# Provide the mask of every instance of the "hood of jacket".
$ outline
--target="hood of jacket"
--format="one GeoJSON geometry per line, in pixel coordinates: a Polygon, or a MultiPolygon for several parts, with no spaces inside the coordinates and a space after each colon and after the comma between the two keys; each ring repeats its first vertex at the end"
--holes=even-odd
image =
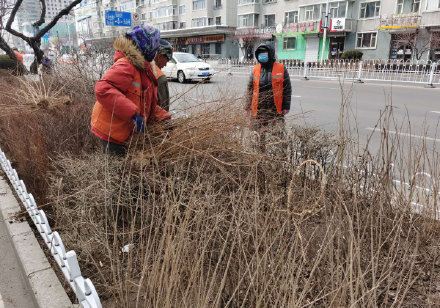
{"type": "Polygon", "coordinates": [[[115,62],[124,57],[139,70],[145,69],[145,65],[146,61],[143,56],[140,50],[135,46],[131,40],[125,37],[117,37],[114,42],[114,47],[116,51],[114,55],[114,62],[115,62]]]}
{"type": "Polygon", "coordinates": [[[268,63],[272,63],[275,62],[275,48],[273,42],[269,41],[267,41],[259,45],[255,51],[255,58],[258,59],[258,54],[262,52],[264,50],[268,51],[269,56],[269,60],[268,63]]]}

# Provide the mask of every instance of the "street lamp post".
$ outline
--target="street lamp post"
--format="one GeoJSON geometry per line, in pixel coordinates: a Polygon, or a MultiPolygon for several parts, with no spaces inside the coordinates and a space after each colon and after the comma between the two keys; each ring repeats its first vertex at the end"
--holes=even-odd
{"type": "Polygon", "coordinates": [[[324,63],[324,58],[325,46],[327,37],[328,21],[329,14],[328,13],[329,4],[329,0],[327,0],[325,12],[324,19],[322,23],[321,21],[321,27],[324,28],[323,39],[321,51],[321,63],[324,63]]]}

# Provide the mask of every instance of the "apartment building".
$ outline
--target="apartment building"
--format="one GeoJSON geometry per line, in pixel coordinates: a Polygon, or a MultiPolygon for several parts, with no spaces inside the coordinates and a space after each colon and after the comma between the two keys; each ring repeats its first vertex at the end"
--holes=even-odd
{"type": "Polygon", "coordinates": [[[176,50],[186,52],[192,53],[198,56],[214,58],[238,57],[238,48],[234,41],[234,33],[237,21],[236,17],[237,5],[237,0],[151,0],[151,4],[147,9],[147,22],[151,20],[152,25],[161,30],[161,37],[169,40],[176,50]]]}

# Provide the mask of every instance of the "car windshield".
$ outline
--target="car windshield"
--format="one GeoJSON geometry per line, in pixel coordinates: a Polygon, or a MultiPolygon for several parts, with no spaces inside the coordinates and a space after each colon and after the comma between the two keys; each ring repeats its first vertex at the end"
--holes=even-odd
{"type": "Polygon", "coordinates": [[[184,63],[195,62],[199,62],[199,60],[192,54],[175,54],[175,58],[179,61],[177,62],[184,63]]]}

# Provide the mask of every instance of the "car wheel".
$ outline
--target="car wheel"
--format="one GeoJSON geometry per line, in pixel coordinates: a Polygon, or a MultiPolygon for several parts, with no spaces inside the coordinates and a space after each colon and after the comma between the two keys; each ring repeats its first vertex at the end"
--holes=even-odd
{"type": "Polygon", "coordinates": [[[204,81],[207,83],[209,83],[211,80],[210,76],[209,78],[205,78],[204,81]]]}
{"type": "Polygon", "coordinates": [[[177,80],[178,78],[179,83],[183,83],[187,80],[186,79],[185,75],[183,71],[179,71],[177,75],[177,80]]]}

